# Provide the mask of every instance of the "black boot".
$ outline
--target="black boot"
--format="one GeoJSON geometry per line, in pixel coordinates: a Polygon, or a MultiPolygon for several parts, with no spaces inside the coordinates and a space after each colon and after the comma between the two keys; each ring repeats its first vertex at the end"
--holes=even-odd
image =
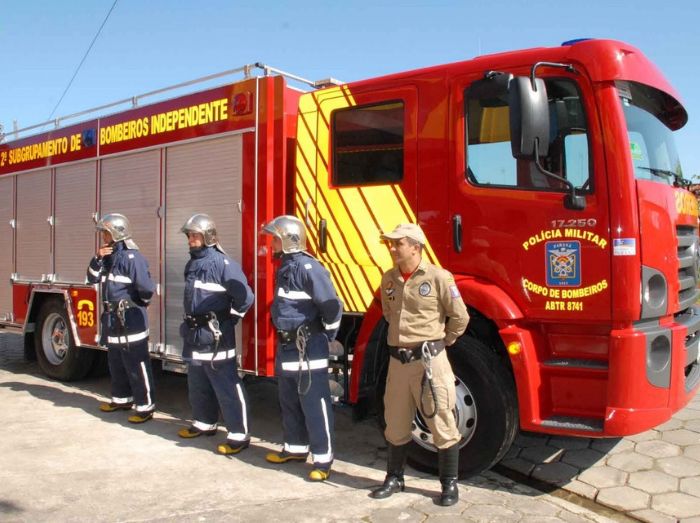
{"type": "Polygon", "coordinates": [[[388,443],[387,473],[384,482],[382,486],[372,491],[371,498],[380,499],[386,498],[397,492],[405,490],[404,473],[408,445],[395,446],[388,443]]]}
{"type": "Polygon", "coordinates": [[[450,506],[456,504],[459,498],[458,483],[459,446],[456,444],[451,447],[446,449],[439,449],[438,453],[439,465],[439,476],[442,489],[441,494],[438,500],[438,505],[443,506],[450,506]]]}

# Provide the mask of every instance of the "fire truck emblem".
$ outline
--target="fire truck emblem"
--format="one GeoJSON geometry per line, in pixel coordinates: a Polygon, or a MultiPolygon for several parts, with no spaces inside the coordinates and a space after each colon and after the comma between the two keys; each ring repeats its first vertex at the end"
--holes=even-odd
{"type": "Polygon", "coordinates": [[[575,241],[571,242],[546,242],[547,272],[547,285],[554,286],[563,286],[567,287],[579,286],[581,283],[581,253],[580,242],[575,241]]]}

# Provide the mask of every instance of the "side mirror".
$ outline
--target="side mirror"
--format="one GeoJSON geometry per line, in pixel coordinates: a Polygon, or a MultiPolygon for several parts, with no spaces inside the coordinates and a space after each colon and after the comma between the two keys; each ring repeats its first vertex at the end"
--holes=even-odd
{"type": "Polygon", "coordinates": [[[526,77],[515,77],[510,81],[508,94],[509,100],[511,140],[512,155],[517,159],[530,160],[535,160],[540,156],[546,156],[548,152],[549,140],[549,110],[547,93],[544,80],[538,78],[534,78],[534,88],[530,78],[526,77]]]}
{"type": "Polygon", "coordinates": [[[545,175],[564,183],[568,189],[568,193],[565,197],[564,202],[565,209],[582,210],[586,208],[586,200],[584,196],[576,193],[576,189],[570,181],[556,174],[545,169],[540,162],[540,157],[547,157],[549,145],[549,107],[547,93],[544,80],[534,77],[534,66],[532,78],[524,77],[516,77],[511,80],[508,93],[512,156],[516,158],[534,162],[538,170],[545,175]]]}

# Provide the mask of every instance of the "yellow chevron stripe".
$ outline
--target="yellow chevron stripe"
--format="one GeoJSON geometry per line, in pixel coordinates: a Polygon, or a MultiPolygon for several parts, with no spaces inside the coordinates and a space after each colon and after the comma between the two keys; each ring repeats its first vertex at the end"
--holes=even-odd
{"type": "MultiPolygon", "coordinates": [[[[334,284],[348,312],[365,312],[372,300],[374,292],[380,283],[382,273],[393,265],[388,249],[380,239],[380,233],[393,229],[398,223],[416,222],[416,216],[399,185],[329,188],[330,121],[332,111],[356,105],[347,85],[305,94],[300,98],[297,135],[295,201],[295,214],[303,220],[306,218],[306,202],[310,199],[309,220],[313,225],[308,236],[309,246],[329,270],[334,284]],[[318,223],[322,218],[327,220],[328,232],[327,253],[318,253],[318,223]]],[[[428,244],[425,251],[426,258],[436,264],[433,248],[428,244]]]]}

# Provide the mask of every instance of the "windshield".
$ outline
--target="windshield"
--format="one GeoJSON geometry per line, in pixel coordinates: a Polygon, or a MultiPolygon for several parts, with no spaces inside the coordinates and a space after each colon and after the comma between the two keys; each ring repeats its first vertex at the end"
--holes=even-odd
{"type": "Polygon", "coordinates": [[[627,125],[629,144],[636,179],[650,180],[670,184],[680,184],[682,180],[682,170],[672,131],[668,125],[667,96],[655,89],[638,83],[617,81],[616,83],[627,125]]]}

